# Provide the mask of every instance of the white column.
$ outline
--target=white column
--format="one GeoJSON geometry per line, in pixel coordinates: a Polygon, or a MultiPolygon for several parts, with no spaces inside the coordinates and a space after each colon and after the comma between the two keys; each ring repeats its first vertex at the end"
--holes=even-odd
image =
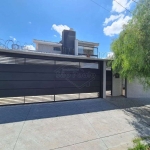
{"type": "Polygon", "coordinates": [[[77,57],[78,53],[78,40],[76,38],[75,43],[75,54],[77,57]]]}
{"type": "Polygon", "coordinates": [[[120,78],[116,78],[112,73],[112,96],[121,96],[122,94],[122,79],[119,77],[120,78]]]}
{"type": "Polygon", "coordinates": [[[106,98],[106,61],[103,61],[103,98],[106,98]]]}

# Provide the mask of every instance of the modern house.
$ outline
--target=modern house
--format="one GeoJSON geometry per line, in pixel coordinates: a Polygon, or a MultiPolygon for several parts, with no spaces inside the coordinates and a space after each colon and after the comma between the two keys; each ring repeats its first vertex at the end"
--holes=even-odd
{"type": "Polygon", "coordinates": [[[32,51],[21,49],[14,49],[0,48],[0,105],[11,104],[55,101],[76,99],[97,98],[106,98],[108,91],[110,94],[110,96],[119,96],[123,95],[129,98],[150,98],[150,91],[144,91],[143,86],[135,80],[134,82],[130,83],[128,81],[124,82],[118,74],[114,74],[111,69],[106,67],[107,62],[111,60],[107,59],[102,59],[98,58],[98,43],[82,41],[76,39],[76,32],[72,30],[64,30],[62,36],[62,40],[58,43],[46,41],[38,40],[33,40],[36,45],[36,50],[32,51]]]}
{"type": "Polygon", "coordinates": [[[62,33],[62,39],[59,43],[46,41],[40,40],[38,40],[34,39],[33,41],[36,45],[36,51],[39,52],[50,53],[61,54],[74,55],[78,56],[76,55],[91,57],[98,58],[98,49],[99,43],[98,43],[83,41],[76,39],[76,32],[72,29],[70,30],[64,30],[62,33]]]}

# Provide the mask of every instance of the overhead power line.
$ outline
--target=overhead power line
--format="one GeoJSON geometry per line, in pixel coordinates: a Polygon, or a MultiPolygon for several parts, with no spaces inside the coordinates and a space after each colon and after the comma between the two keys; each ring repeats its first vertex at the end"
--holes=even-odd
{"type": "MultiPolygon", "coordinates": [[[[91,1],[100,7],[109,12],[110,12],[110,11],[98,3],[93,0],[91,0],[91,1]]],[[[119,1],[113,0],[116,2],[122,7],[132,14],[132,12],[128,9],[118,2],[119,1]]],[[[134,0],[131,1],[135,1],[133,2],[138,3],[134,0]]]]}
{"type": "Polygon", "coordinates": [[[122,7],[132,14],[132,12],[128,9],[118,2],[119,1],[113,0],[116,2],[122,7]]]}
{"type": "Polygon", "coordinates": [[[109,10],[104,7],[93,0],[91,0],[91,1],[100,7],[109,12],[111,12],[109,10]]]}
{"type": "Polygon", "coordinates": [[[134,2],[138,4],[138,2],[134,0],[131,0],[134,2]]]}

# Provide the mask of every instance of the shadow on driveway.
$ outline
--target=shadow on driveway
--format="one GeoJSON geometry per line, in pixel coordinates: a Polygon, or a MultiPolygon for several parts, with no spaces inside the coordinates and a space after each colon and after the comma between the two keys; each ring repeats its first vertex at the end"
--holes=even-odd
{"type": "Polygon", "coordinates": [[[113,105],[108,102],[101,99],[92,99],[88,100],[79,100],[62,102],[44,103],[33,104],[8,106],[4,106],[0,107],[0,124],[16,122],[28,120],[32,120],[39,119],[56,117],[72,115],[81,114],[87,113],[104,111],[109,110],[117,109],[117,107],[113,105]]]}
{"type": "Polygon", "coordinates": [[[126,114],[130,115],[133,119],[131,120],[127,120],[129,124],[131,124],[139,134],[140,135],[142,135],[144,137],[150,137],[150,99],[138,98],[137,99],[133,98],[108,98],[107,101],[108,101],[112,104],[116,106],[117,108],[122,109],[126,112],[126,114]],[[144,126],[142,125],[147,126],[147,130],[144,126]]]}
{"type": "Polygon", "coordinates": [[[145,117],[149,117],[150,115],[150,111],[149,107],[144,108],[146,107],[143,106],[147,105],[150,101],[143,103],[136,100],[121,98],[115,99],[109,99],[105,100],[101,99],[79,100],[62,102],[52,103],[45,103],[35,104],[21,105],[4,106],[0,107],[0,124],[16,122],[28,120],[32,120],[39,119],[56,117],[72,115],[88,113],[106,111],[117,109],[124,109],[131,113],[133,115],[141,115],[150,126],[150,120],[145,119],[145,117]],[[144,111],[144,113],[140,112],[144,111]]]}

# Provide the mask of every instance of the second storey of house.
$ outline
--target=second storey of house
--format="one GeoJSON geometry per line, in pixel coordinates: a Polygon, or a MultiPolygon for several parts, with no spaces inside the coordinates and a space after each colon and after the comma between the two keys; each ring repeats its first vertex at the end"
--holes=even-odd
{"type": "Polygon", "coordinates": [[[62,39],[59,43],[47,41],[39,40],[33,40],[33,41],[36,45],[36,50],[37,52],[50,53],[61,54],[74,55],[78,56],[79,55],[81,56],[94,57],[98,58],[98,49],[99,43],[83,41],[76,39],[76,32],[72,30],[64,30],[62,33],[62,39]]]}

